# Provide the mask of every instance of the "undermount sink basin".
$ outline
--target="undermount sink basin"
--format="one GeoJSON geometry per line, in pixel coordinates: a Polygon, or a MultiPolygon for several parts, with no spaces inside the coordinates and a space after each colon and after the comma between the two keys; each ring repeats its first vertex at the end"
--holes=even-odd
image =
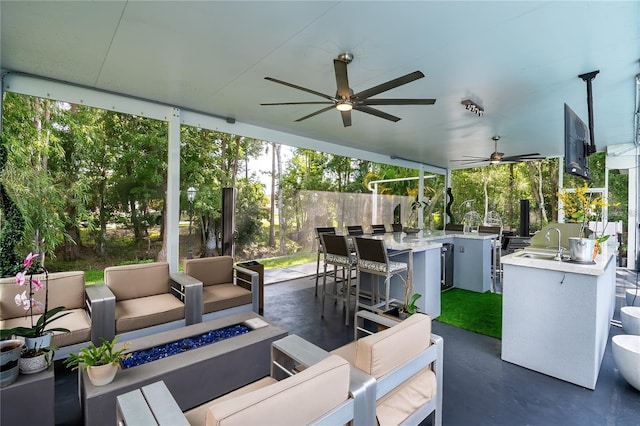
{"type": "Polygon", "coordinates": [[[543,251],[523,250],[516,253],[514,257],[519,257],[535,259],[542,260],[557,260],[555,258],[557,253],[556,251],[550,252],[552,251],[543,251]]]}

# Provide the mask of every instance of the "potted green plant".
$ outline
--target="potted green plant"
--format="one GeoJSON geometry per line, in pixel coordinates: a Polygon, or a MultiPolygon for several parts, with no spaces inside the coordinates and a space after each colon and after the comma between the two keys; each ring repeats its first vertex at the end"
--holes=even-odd
{"type": "Polygon", "coordinates": [[[23,307],[28,314],[30,321],[30,327],[25,327],[21,326],[8,329],[0,330],[0,340],[8,339],[14,336],[21,336],[25,338],[25,343],[28,349],[51,347],[51,336],[54,331],[63,332],[69,332],[68,329],[59,327],[47,328],[50,323],[70,313],[61,313],[65,308],[63,305],[49,310],[48,301],[48,272],[43,266],[34,264],[34,259],[38,257],[38,254],[29,253],[23,262],[23,270],[16,275],[16,284],[21,287],[28,285],[28,295],[26,290],[16,295],[14,299],[16,304],[23,307]],[[45,294],[43,303],[35,298],[35,293],[43,289],[45,294]],[[34,274],[40,274],[44,273],[45,279],[44,284],[41,280],[34,278],[34,274]]]}
{"type": "Polygon", "coordinates": [[[607,200],[599,195],[595,197],[589,193],[589,187],[587,183],[575,186],[572,192],[563,189],[557,194],[560,201],[562,201],[565,214],[565,222],[580,223],[580,231],[578,237],[571,237],[568,239],[572,259],[580,261],[588,261],[595,258],[598,253],[601,252],[601,246],[611,237],[603,232],[606,228],[606,223],[603,223],[602,230],[599,235],[589,229],[589,221],[596,222],[596,225],[602,221],[602,214],[603,208],[609,206],[607,200]]]}
{"type": "Polygon", "coordinates": [[[422,225],[418,223],[418,209],[423,208],[427,208],[429,205],[429,201],[419,201],[416,196],[416,199],[411,203],[410,207],[411,211],[410,215],[408,219],[408,225],[410,225],[403,230],[409,234],[419,232],[422,227],[422,225]]]}
{"type": "Polygon", "coordinates": [[[54,353],[57,348],[53,346],[46,347],[28,348],[23,348],[18,361],[19,370],[21,374],[34,374],[45,370],[50,367],[50,366],[53,361],[54,353]]]}
{"type": "Polygon", "coordinates": [[[411,296],[411,297],[405,304],[403,308],[403,309],[405,313],[406,311],[407,317],[419,312],[419,308],[415,303],[421,296],[422,298],[421,294],[415,293],[411,296]]]}
{"type": "Polygon", "coordinates": [[[81,348],[78,353],[71,353],[64,362],[65,366],[70,367],[74,370],[80,368],[86,370],[89,378],[94,386],[101,386],[112,382],[119,367],[121,361],[129,357],[130,354],[125,353],[129,343],[124,343],[119,349],[115,349],[117,337],[110,341],[100,337],[102,344],[97,347],[91,342],[89,347],[81,348]]]}

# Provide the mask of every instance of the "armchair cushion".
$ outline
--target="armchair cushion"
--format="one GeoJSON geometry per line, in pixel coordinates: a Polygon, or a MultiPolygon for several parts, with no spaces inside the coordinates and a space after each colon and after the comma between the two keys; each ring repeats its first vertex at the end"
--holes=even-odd
{"type": "MultiPolygon", "coordinates": [[[[331,352],[344,358],[357,368],[378,379],[388,374],[398,367],[425,351],[430,346],[431,326],[431,319],[428,315],[420,314],[415,314],[393,327],[363,338],[337,349],[331,352]]],[[[399,424],[417,409],[433,398],[437,391],[437,382],[435,374],[428,368],[426,368],[378,400],[376,414],[380,425],[393,424],[399,424]]]]}
{"type": "Polygon", "coordinates": [[[117,334],[183,319],[184,317],[184,304],[171,294],[166,293],[144,297],[118,301],[115,308],[116,329],[115,330],[117,334]]]}
{"type": "Polygon", "coordinates": [[[213,403],[219,403],[256,390],[261,389],[272,384],[277,383],[277,380],[271,377],[265,377],[233,391],[207,403],[203,404],[184,413],[185,416],[191,426],[204,426],[206,423],[207,412],[213,403]]]}
{"type": "Polygon", "coordinates": [[[233,258],[230,256],[218,256],[195,259],[190,259],[184,262],[184,273],[202,282],[203,284],[203,314],[206,314],[252,303],[252,291],[245,288],[234,283],[234,269],[233,258]]]}
{"type": "Polygon", "coordinates": [[[233,258],[230,256],[218,256],[212,257],[186,260],[184,264],[184,273],[203,282],[203,287],[222,284],[233,284],[233,258]]]}
{"type": "Polygon", "coordinates": [[[350,368],[348,362],[337,356],[330,356],[300,373],[254,391],[221,401],[213,401],[206,414],[206,424],[211,426],[216,425],[240,425],[259,424],[292,425],[308,424],[321,416],[334,409],[349,398],[350,368]]]}
{"type": "Polygon", "coordinates": [[[208,313],[222,310],[238,306],[252,303],[252,295],[250,291],[240,286],[231,284],[223,284],[219,285],[214,285],[203,287],[203,313],[208,313]]]}
{"type": "Polygon", "coordinates": [[[165,262],[155,262],[153,263],[107,267],[104,271],[105,284],[115,296],[117,302],[125,300],[157,295],[162,294],[170,293],[170,282],[169,265],[165,262]]]}
{"type": "MultiPolygon", "coordinates": [[[[61,272],[49,273],[48,287],[49,289],[49,307],[52,308],[59,306],[64,306],[67,310],[76,309],[82,309],[84,306],[84,301],[85,283],[83,271],[73,271],[69,272],[61,272]]],[[[25,316],[25,312],[23,308],[15,304],[14,299],[15,295],[25,290],[28,292],[28,287],[20,287],[16,285],[15,277],[0,278],[0,320],[23,317],[25,316]]],[[[39,291],[34,294],[35,299],[43,303],[45,298],[45,291],[39,291]]],[[[35,274],[33,278],[45,283],[45,274],[35,274]]]]}

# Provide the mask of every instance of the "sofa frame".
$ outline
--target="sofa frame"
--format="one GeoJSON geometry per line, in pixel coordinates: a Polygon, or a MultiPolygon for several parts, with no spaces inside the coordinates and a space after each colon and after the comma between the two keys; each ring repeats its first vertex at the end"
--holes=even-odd
{"type": "MultiPolygon", "coordinates": [[[[183,273],[169,273],[169,292],[184,304],[184,315],[182,319],[132,330],[117,334],[120,341],[129,340],[201,322],[201,305],[202,283],[195,279],[183,273]]],[[[87,298],[87,309],[90,313],[92,322],[105,340],[112,340],[116,335],[116,320],[115,316],[116,304],[116,296],[104,282],[92,286],[88,286],[86,290],[87,298]]]]}

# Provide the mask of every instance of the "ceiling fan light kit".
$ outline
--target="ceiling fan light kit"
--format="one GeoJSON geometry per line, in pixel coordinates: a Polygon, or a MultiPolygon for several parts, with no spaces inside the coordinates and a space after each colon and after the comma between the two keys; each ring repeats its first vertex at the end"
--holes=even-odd
{"type": "Polygon", "coordinates": [[[336,109],[340,111],[350,111],[354,108],[353,107],[352,103],[348,100],[341,100],[343,101],[338,101],[336,104],[336,109]]]}
{"type": "Polygon", "coordinates": [[[498,152],[497,144],[501,137],[496,135],[491,138],[494,143],[494,152],[487,158],[468,156],[464,159],[450,161],[462,161],[466,164],[479,164],[485,162],[489,162],[490,165],[496,165],[505,162],[517,162],[541,159],[545,157],[540,157],[540,153],[531,153],[506,156],[502,152],[498,152]]]}
{"type": "Polygon", "coordinates": [[[280,84],[318,96],[325,99],[324,101],[261,103],[262,106],[283,105],[307,105],[316,104],[329,105],[294,121],[299,122],[335,108],[340,112],[344,127],[351,126],[351,110],[356,110],[394,122],[398,122],[401,118],[372,107],[386,105],[434,105],[437,99],[370,99],[374,96],[424,77],[423,72],[415,71],[406,75],[386,82],[357,93],[353,92],[349,85],[347,70],[347,65],[352,62],[354,56],[350,53],[341,53],[337,58],[333,60],[336,84],[337,89],[335,96],[329,95],[310,89],[270,77],[264,79],[280,84]]]}
{"type": "Polygon", "coordinates": [[[480,117],[482,117],[484,113],[484,108],[472,100],[470,99],[465,99],[461,101],[461,104],[465,106],[465,109],[479,116],[480,117]]]}

